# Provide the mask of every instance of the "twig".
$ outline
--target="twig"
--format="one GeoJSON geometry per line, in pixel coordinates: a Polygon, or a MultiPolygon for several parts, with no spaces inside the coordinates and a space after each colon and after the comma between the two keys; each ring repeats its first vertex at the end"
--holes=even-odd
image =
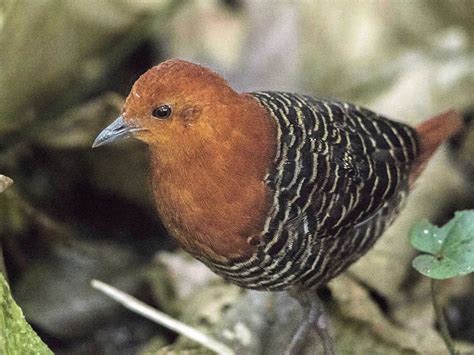
{"type": "Polygon", "coordinates": [[[159,311],[131,296],[107,284],[97,280],[92,280],[91,283],[92,287],[102,292],[124,306],[128,309],[172,330],[186,337],[219,354],[234,355],[234,353],[230,348],[205,334],[175,319],[164,313],[159,311]]]}
{"type": "Polygon", "coordinates": [[[6,190],[13,182],[13,180],[6,176],[0,174],[0,193],[6,190]]]}
{"type": "Polygon", "coordinates": [[[444,315],[443,308],[439,299],[438,293],[437,289],[438,283],[435,279],[431,279],[431,293],[433,305],[436,317],[440,327],[440,332],[448,350],[451,355],[459,355],[460,353],[456,350],[454,342],[449,333],[446,319],[444,315]]]}

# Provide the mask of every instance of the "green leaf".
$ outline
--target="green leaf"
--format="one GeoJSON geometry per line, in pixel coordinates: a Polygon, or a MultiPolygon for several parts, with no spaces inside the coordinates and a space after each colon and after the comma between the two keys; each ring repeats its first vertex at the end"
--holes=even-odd
{"type": "Polygon", "coordinates": [[[474,210],[456,212],[453,219],[441,228],[433,225],[426,221],[420,222],[413,227],[410,233],[410,240],[412,245],[418,250],[425,253],[420,255],[415,258],[412,264],[415,269],[424,275],[436,279],[444,279],[467,274],[474,271],[474,210]]]}
{"type": "Polygon", "coordinates": [[[441,249],[442,244],[446,237],[446,233],[441,233],[441,229],[436,226],[431,225],[428,221],[422,221],[414,226],[411,231],[410,236],[411,240],[411,244],[418,250],[424,252],[432,254],[437,254],[441,249]]]}
{"type": "Polygon", "coordinates": [[[53,354],[37,335],[26,321],[22,312],[11,296],[7,283],[1,272],[0,274],[0,354],[10,355],[33,354],[41,355],[45,354],[49,355],[53,354]]]}

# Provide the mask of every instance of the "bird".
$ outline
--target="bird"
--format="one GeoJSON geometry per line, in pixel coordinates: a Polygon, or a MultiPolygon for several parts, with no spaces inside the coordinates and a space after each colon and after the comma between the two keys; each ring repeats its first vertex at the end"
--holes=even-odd
{"type": "Polygon", "coordinates": [[[451,110],[428,119],[415,128],[387,118],[357,105],[341,101],[285,92],[269,91],[239,93],[220,75],[203,66],[180,59],[169,59],[146,71],[133,85],[124,105],[122,114],[99,134],[92,145],[96,147],[127,137],[133,137],[147,144],[150,152],[151,187],[158,214],[165,227],[182,248],[223,278],[244,288],[268,291],[286,291],[299,301],[304,311],[303,319],[288,348],[287,354],[301,354],[316,332],[326,354],[335,354],[335,347],[328,328],[329,321],[316,290],[341,273],[368,251],[400,212],[418,177],[438,146],[461,129],[462,121],[455,111],[451,110]]]}

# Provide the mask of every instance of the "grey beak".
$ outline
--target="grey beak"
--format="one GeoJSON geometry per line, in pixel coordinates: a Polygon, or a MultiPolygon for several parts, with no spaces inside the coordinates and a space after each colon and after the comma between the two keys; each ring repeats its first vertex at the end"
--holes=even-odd
{"type": "Polygon", "coordinates": [[[125,123],[123,118],[124,117],[120,116],[108,126],[100,133],[92,144],[92,148],[94,148],[103,145],[108,144],[119,139],[125,138],[130,136],[132,132],[140,130],[125,123]]]}

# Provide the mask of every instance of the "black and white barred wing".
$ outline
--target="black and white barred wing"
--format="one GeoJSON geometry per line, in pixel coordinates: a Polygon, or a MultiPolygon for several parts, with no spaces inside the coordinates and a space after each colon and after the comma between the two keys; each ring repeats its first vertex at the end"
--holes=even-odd
{"type": "Polygon", "coordinates": [[[295,228],[305,232],[317,230],[320,235],[333,234],[335,230],[364,223],[369,220],[391,200],[406,189],[410,167],[417,153],[417,140],[414,130],[403,124],[391,121],[368,110],[350,104],[316,99],[306,96],[273,92],[262,92],[253,94],[271,113],[277,125],[278,139],[278,146],[273,169],[265,179],[274,192],[273,209],[266,226],[268,232],[281,230],[285,228],[295,228]]]}

